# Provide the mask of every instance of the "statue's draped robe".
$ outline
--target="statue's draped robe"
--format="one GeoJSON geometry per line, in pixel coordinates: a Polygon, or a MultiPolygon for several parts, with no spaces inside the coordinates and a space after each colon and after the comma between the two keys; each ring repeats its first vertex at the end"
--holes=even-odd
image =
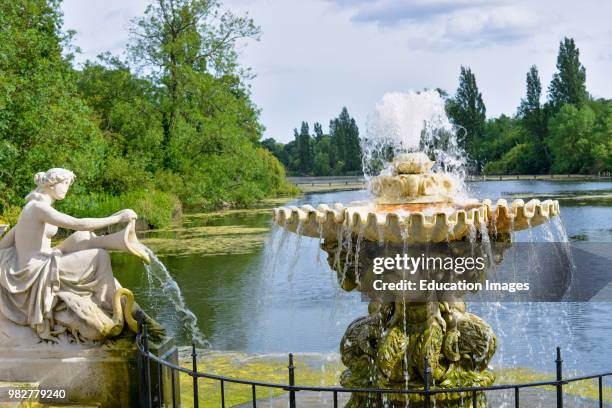
{"type": "MultiPolygon", "coordinates": [[[[91,302],[110,312],[112,306],[112,296],[119,285],[113,277],[109,257],[106,251],[96,249],[79,251],[69,254],[63,254],[56,252],[49,254],[40,254],[32,258],[23,269],[18,269],[18,258],[15,245],[0,250],[0,313],[16,324],[31,326],[39,334],[53,330],[52,323],[54,309],[62,298],[62,294],[71,293],[82,297],[84,301],[91,302]]],[[[74,311],[81,316],[83,310],[74,311]]]]}

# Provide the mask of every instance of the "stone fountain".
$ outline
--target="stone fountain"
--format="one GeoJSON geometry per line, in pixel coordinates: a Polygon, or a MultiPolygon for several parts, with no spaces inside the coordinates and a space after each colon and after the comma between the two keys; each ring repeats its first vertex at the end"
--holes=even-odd
{"type": "MultiPolygon", "coordinates": [[[[298,234],[321,239],[321,248],[328,253],[328,263],[337,274],[340,286],[347,291],[358,290],[369,303],[368,315],[357,319],[350,324],[341,340],[340,349],[342,361],[346,368],[340,380],[344,387],[365,387],[422,389],[425,385],[426,365],[430,367],[427,386],[447,388],[489,386],[496,380],[488,365],[496,350],[497,340],[492,328],[482,319],[467,311],[464,296],[484,281],[488,270],[502,259],[504,250],[511,245],[511,232],[541,225],[560,213],[558,201],[518,200],[511,202],[460,198],[457,194],[457,178],[451,174],[431,171],[433,163],[425,153],[406,153],[396,156],[385,175],[375,177],[370,180],[370,190],[374,198],[371,202],[362,203],[278,208],[274,209],[274,221],[284,229],[298,234]],[[404,257],[455,260],[467,257],[483,261],[462,266],[461,273],[434,262],[431,266],[420,265],[411,269],[390,262],[382,274],[379,259],[400,259],[404,257]],[[418,289],[418,284],[423,280],[445,284],[444,289],[418,289]],[[409,290],[410,281],[417,289],[409,290]]],[[[396,394],[388,394],[388,406],[405,406],[408,401],[416,407],[423,402],[421,397],[396,394]]],[[[440,393],[437,397],[438,406],[460,406],[471,396],[440,393]]],[[[354,407],[379,406],[375,396],[353,394],[347,406],[354,407]]],[[[477,405],[486,406],[485,395],[479,395],[477,405]]]]}

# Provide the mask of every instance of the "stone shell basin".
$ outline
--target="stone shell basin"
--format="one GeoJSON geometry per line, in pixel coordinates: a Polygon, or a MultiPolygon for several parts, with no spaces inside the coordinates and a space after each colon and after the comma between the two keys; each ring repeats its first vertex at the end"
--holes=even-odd
{"type": "Polygon", "coordinates": [[[559,214],[559,203],[555,200],[540,201],[536,199],[525,202],[519,199],[515,200],[509,205],[506,200],[500,199],[494,206],[490,200],[476,201],[461,205],[454,204],[412,205],[379,205],[373,204],[344,206],[338,203],[331,206],[323,204],[315,208],[310,205],[274,208],[274,221],[288,231],[311,237],[318,237],[328,240],[340,240],[345,231],[369,241],[381,241],[399,244],[404,243],[435,243],[462,239],[478,231],[482,233],[504,233],[526,229],[540,225],[559,214]]]}

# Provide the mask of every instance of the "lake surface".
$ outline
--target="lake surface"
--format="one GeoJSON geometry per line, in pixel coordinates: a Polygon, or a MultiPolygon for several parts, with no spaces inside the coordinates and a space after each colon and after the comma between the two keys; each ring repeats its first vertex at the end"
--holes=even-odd
{"type": "MultiPolygon", "coordinates": [[[[340,289],[317,239],[296,236],[271,228],[271,210],[258,210],[188,216],[181,227],[147,233],[144,240],[160,257],[182,290],[186,304],[198,318],[198,326],[213,349],[254,353],[300,352],[337,353],[340,339],[349,323],[357,317],[367,314],[367,305],[356,292],[347,293],[340,289]]],[[[561,345],[567,370],[588,372],[612,370],[612,302],[581,302],[577,303],[477,303],[468,305],[468,309],[491,324],[498,337],[498,350],[493,361],[495,367],[526,367],[548,372],[554,371],[554,348],[561,345]]],[[[612,182],[522,181],[475,182],[468,185],[472,196],[480,198],[555,198],[561,200],[561,217],[571,241],[612,243],[612,182]]],[[[122,284],[133,289],[140,303],[174,335],[181,344],[189,344],[190,337],[174,307],[154,280],[150,280],[138,260],[123,254],[113,254],[115,273],[122,284]]],[[[306,195],[287,204],[293,205],[347,202],[368,199],[365,190],[306,195]]],[[[538,231],[533,231],[533,239],[538,240],[538,231]]]]}

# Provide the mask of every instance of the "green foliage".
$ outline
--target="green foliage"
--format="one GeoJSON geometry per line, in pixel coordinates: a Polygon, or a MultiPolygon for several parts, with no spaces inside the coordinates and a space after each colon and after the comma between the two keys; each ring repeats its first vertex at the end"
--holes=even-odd
{"type": "Polygon", "coordinates": [[[301,174],[310,174],[312,173],[314,157],[312,145],[314,144],[309,132],[309,127],[307,122],[302,122],[299,134],[296,128],[294,131],[294,137],[296,141],[299,164],[299,170],[301,174]]]}
{"type": "Polygon", "coordinates": [[[597,117],[592,109],[588,106],[578,107],[569,104],[563,106],[557,114],[550,119],[549,126],[549,136],[547,140],[547,144],[553,156],[553,171],[563,173],[593,173],[601,170],[603,166],[602,160],[610,156],[610,141],[612,118],[608,117],[603,123],[603,128],[596,126],[597,117]]]}
{"type": "Polygon", "coordinates": [[[357,126],[355,120],[351,118],[345,106],[338,117],[330,121],[330,135],[337,141],[336,146],[336,153],[338,158],[343,164],[342,170],[346,173],[352,173],[361,171],[362,163],[362,153],[359,141],[359,131],[357,126]]]}
{"type": "Polygon", "coordinates": [[[159,145],[155,145],[156,156],[161,158],[162,179],[157,187],[177,194],[188,207],[206,209],[229,205],[244,206],[269,195],[290,192],[282,165],[258,144],[263,128],[258,121],[259,112],[250,100],[248,91],[241,79],[244,73],[237,64],[236,44],[240,39],[257,38],[260,32],[251,19],[219,11],[220,4],[216,1],[188,0],[171,1],[157,0],[147,8],[143,17],[137,20],[130,49],[132,59],[153,72],[152,83],[155,89],[158,117],[156,129],[160,129],[159,145]],[[172,183],[173,175],[180,175],[181,183],[172,183]]]}
{"type": "Polygon", "coordinates": [[[489,162],[485,165],[484,172],[487,174],[530,174],[535,172],[529,171],[530,167],[540,158],[536,154],[535,145],[528,143],[520,143],[515,145],[509,150],[503,154],[499,160],[489,162]]]}
{"type": "Polygon", "coordinates": [[[336,161],[336,152],[332,137],[328,135],[315,136],[316,142],[314,164],[314,176],[328,176],[334,174],[334,170],[333,166],[336,161]]]}
{"type": "Polygon", "coordinates": [[[91,217],[105,217],[125,208],[131,208],[149,225],[158,228],[168,227],[181,213],[181,204],[177,197],[171,194],[153,190],[137,190],[115,195],[105,192],[93,193],[69,196],[58,204],[57,208],[78,218],[91,217]]]}
{"type": "Polygon", "coordinates": [[[2,163],[0,174],[0,188],[3,192],[0,202],[0,211],[4,212],[11,206],[20,205],[23,198],[32,187],[33,173],[53,167],[67,167],[79,175],[79,188],[94,186],[102,171],[101,163],[106,152],[104,140],[93,118],[91,111],[76,94],[75,75],[67,58],[63,57],[61,43],[69,39],[60,33],[61,19],[57,3],[40,0],[26,0],[17,2],[0,2],[0,159],[2,163]]]}
{"type": "Polygon", "coordinates": [[[335,175],[362,175],[362,154],[359,136],[359,131],[355,120],[350,116],[345,106],[338,117],[331,120],[329,127],[329,134],[324,134],[321,124],[317,122],[314,123],[314,135],[310,134],[308,123],[303,121],[300,130],[294,129],[294,140],[286,144],[278,143],[272,138],[262,141],[261,145],[267,149],[279,159],[291,174],[300,175],[328,176],[335,175]]]}
{"type": "Polygon", "coordinates": [[[526,76],[526,96],[521,101],[515,117],[502,116],[487,121],[483,127],[485,109],[472,72],[462,67],[460,78],[460,85],[455,98],[448,100],[447,112],[454,123],[466,129],[465,138],[460,140],[469,156],[470,162],[476,164],[476,170],[483,164],[485,173],[492,174],[589,173],[612,172],[612,101],[603,99],[591,100],[586,89],[586,72],[579,60],[579,52],[573,39],[565,38],[560,45],[557,61],[557,70],[548,89],[548,102],[543,107],[540,103],[542,88],[537,67],[532,66],[526,76]]]}
{"type": "Polygon", "coordinates": [[[212,155],[206,160],[199,164],[197,171],[198,177],[183,177],[184,181],[184,202],[188,208],[196,209],[209,210],[226,206],[241,207],[247,206],[270,195],[295,194],[294,187],[286,181],[284,168],[271,153],[260,147],[256,147],[249,143],[245,142],[243,146],[237,146],[236,151],[231,155],[212,155]]]}
{"type": "Polygon", "coordinates": [[[458,138],[458,145],[468,153],[473,169],[477,172],[481,171],[482,159],[478,153],[477,148],[480,143],[483,136],[486,124],[486,109],[480,92],[477,86],[475,77],[470,68],[462,66],[459,78],[459,86],[454,97],[447,100],[446,111],[453,124],[463,128],[459,131],[458,138]]]}
{"type": "Polygon", "coordinates": [[[556,67],[557,71],[554,75],[549,88],[549,95],[548,99],[553,111],[557,111],[565,104],[581,105],[587,100],[588,96],[586,89],[586,71],[579,60],[579,51],[575,44],[574,40],[566,37],[560,44],[556,67]]]}
{"type": "Polygon", "coordinates": [[[526,97],[522,99],[518,110],[521,117],[527,117],[541,110],[541,105],[540,101],[541,97],[541,82],[539,77],[539,73],[536,66],[534,64],[530,69],[526,76],[526,97]]]}

